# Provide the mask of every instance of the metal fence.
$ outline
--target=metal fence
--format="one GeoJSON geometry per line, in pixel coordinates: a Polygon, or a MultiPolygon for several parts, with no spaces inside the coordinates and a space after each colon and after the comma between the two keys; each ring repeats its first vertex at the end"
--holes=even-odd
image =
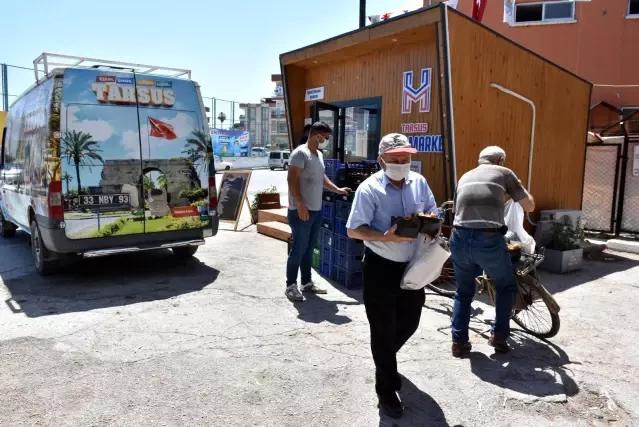
{"type": "Polygon", "coordinates": [[[635,150],[639,150],[639,142],[627,142],[628,148],[624,147],[625,143],[616,143],[589,144],[586,149],[586,162],[584,174],[584,181],[582,211],[585,230],[607,233],[639,235],[639,171],[634,164],[635,150]],[[625,165],[625,175],[623,172],[625,165]]]}

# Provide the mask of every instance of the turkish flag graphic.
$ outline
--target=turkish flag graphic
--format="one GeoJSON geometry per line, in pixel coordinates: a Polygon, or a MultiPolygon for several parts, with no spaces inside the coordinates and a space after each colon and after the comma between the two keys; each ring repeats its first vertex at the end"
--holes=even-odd
{"type": "Polygon", "coordinates": [[[176,134],[173,127],[169,124],[154,118],[149,117],[150,132],[150,136],[159,138],[163,138],[169,140],[173,140],[177,138],[176,134]]]}

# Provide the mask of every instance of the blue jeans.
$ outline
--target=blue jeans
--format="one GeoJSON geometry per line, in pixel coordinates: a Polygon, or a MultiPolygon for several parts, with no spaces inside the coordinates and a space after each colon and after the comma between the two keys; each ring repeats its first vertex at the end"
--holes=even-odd
{"type": "Polygon", "coordinates": [[[516,285],[513,268],[504,237],[500,232],[485,232],[478,229],[466,229],[454,228],[450,241],[451,257],[455,273],[457,289],[454,302],[452,326],[453,343],[465,344],[469,341],[469,328],[471,305],[476,290],[475,278],[482,274],[482,270],[495,281],[496,297],[495,305],[496,315],[492,330],[497,337],[504,340],[509,336],[510,330],[509,326],[512,308],[516,289],[516,285]]]}
{"type": "Polygon", "coordinates": [[[311,281],[311,272],[313,257],[313,251],[317,242],[322,221],[321,211],[309,211],[309,219],[303,222],[298,215],[298,211],[288,209],[288,222],[291,228],[293,241],[292,249],[288,257],[286,274],[287,276],[287,287],[297,282],[298,270],[301,272],[301,284],[304,285],[311,281]]]}

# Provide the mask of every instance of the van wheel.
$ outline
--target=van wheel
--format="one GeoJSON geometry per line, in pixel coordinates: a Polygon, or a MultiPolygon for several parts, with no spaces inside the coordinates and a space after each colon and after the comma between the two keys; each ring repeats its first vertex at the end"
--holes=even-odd
{"type": "Polygon", "coordinates": [[[230,166],[226,166],[225,169],[227,171],[228,171],[232,168],[230,166]]]}
{"type": "Polygon", "coordinates": [[[14,237],[16,233],[16,229],[14,225],[11,223],[5,220],[2,212],[0,209],[0,233],[2,237],[7,238],[14,237]]]}
{"type": "Polygon", "coordinates": [[[284,172],[285,171],[288,170],[288,163],[285,163],[283,167],[284,172]]]}
{"type": "Polygon", "coordinates": [[[171,248],[174,255],[179,259],[181,259],[186,260],[190,258],[197,252],[198,248],[198,246],[191,245],[189,246],[182,246],[171,248]]]}
{"type": "Polygon", "coordinates": [[[274,167],[270,167],[270,170],[273,171],[276,169],[274,167]]]}
{"type": "Polygon", "coordinates": [[[55,266],[54,262],[49,260],[50,252],[43,244],[38,225],[34,219],[31,223],[31,246],[34,263],[36,269],[40,275],[47,275],[52,273],[55,266]]]}

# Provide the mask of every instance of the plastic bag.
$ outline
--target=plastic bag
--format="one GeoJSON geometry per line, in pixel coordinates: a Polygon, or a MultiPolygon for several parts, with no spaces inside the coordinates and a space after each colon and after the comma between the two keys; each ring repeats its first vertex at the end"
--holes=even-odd
{"type": "Polygon", "coordinates": [[[526,253],[533,254],[535,250],[536,243],[533,237],[529,235],[523,227],[524,221],[524,213],[523,209],[519,203],[515,203],[511,198],[506,204],[505,225],[509,228],[506,237],[512,240],[521,242],[521,250],[526,253]]]}
{"type": "Polygon", "coordinates": [[[441,239],[437,239],[425,238],[418,246],[412,258],[407,267],[401,282],[400,287],[407,290],[418,290],[433,282],[440,277],[443,267],[450,254],[447,244],[441,239]]]}

